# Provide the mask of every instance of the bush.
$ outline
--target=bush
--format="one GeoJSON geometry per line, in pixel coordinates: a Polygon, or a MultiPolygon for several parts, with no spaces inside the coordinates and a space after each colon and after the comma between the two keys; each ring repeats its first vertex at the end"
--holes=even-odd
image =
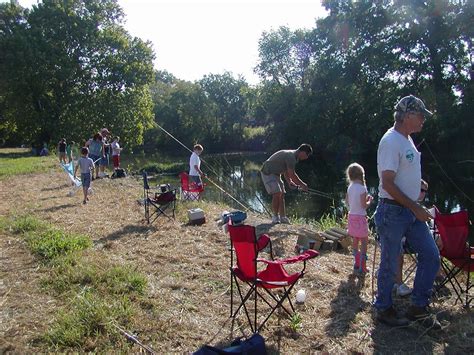
{"type": "Polygon", "coordinates": [[[182,171],[187,171],[189,168],[187,163],[181,162],[175,162],[171,163],[149,163],[143,166],[139,171],[141,174],[144,170],[148,173],[160,174],[165,173],[175,173],[177,174],[182,171]]]}
{"type": "Polygon", "coordinates": [[[259,127],[244,127],[242,135],[243,143],[242,141],[241,149],[247,150],[251,150],[256,151],[264,149],[264,143],[266,135],[266,128],[261,126],[259,127]]]}

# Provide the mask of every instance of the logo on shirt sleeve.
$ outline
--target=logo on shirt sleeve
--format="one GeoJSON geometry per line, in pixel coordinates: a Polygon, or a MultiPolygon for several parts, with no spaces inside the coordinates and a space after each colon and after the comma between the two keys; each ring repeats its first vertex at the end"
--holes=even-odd
{"type": "Polygon", "coordinates": [[[405,156],[408,162],[412,163],[414,159],[414,152],[410,149],[409,148],[406,152],[405,156]]]}

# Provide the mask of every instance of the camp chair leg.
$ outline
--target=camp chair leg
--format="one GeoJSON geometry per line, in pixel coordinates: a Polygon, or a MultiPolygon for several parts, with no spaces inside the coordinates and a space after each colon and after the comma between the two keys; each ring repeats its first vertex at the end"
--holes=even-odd
{"type": "Polygon", "coordinates": [[[237,309],[231,316],[232,318],[236,317],[241,308],[243,308],[250,326],[252,330],[252,332],[254,332],[256,328],[256,322],[257,312],[256,303],[255,301],[254,316],[254,322],[252,323],[246,304],[247,301],[252,295],[256,290],[256,285],[248,284],[250,288],[245,297],[243,297],[241,288],[240,287],[235,275],[233,275],[237,288],[241,301],[241,303],[237,309]],[[254,328],[253,323],[255,323],[255,327],[254,328]]]}
{"type": "MultiPolygon", "coordinates": [[[[275,311],[277,308],[282,307],[291,318],[292,314],[292,313],[288,312],[288,310],[283,306],[283,302],[287,299],[289,300],[289,296],[292,289],[296,283],[296,282],[290,286],[288,290],[285,289],[285,292],[283,296],[279,299],[277,303],[272,309],[265,319],[260,325],[257,330],[257,332],[261,332],[260,331],[275,311]]],[[[276,296],[272,295],[273,299],[274,298],[276,296]]],[[[293,314],[294,314],[294,308],[293,310],[293,314]]],[[[265,291],[269,292],[268,290],[265,291]]],[[[290,303],[291,305],[291,300],[290,303]]]]}

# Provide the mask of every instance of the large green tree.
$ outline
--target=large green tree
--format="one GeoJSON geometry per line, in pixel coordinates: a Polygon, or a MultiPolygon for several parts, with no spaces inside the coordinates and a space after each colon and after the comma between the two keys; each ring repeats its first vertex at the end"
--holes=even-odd
{"type": "Polygon", "coordinates": [[[153,75],[152,61],[154,56],[150,44],[129,35],[123,28],[123,13],[116,0],[45,0],[27,11],[14,3],[0,3],[0,84],[1,116],[4,123],[9,123],[22,143],[54,142],[63,136],[80,141],[87,138],[101,127],[106,125],[114,133],[122,136],[127,145],[132,146],[142,143],[143,131],[152,124],[152,102],[148,87],[153,75]]]}
{"type": "Polygon", "coordinates": [[[236,78],[228,71],[223,74],[212,74],[206,75],[198,82],[205,94],[212,102],[214,107],[215,127],[220,133],[220,144],[229,145],[229,138],[234,138],[237,136],[241,136],[242,126],[245,120],[247,113],[246,93],[249,86],[242,77],[236,78]]]}
{"type": "MultiPolygon", "coordinates": [[[[329,15],[319,20],[310,34],[283,28],[263,35],[259,44],[260,59],[256,69],[264,81],[262,96],[262,106],[269,117],[267,122],[273,122],[272,140],[276,146],[293,145],[304,140],[318,144],[329,158],[357,159],[364,156],[373,157],[377,142],[384,130],[391,124],[393,105],[399,97],[412,93],[421,97],[436,111],[435,117],[427,123],[423,136],[434,146],[442,146],[453,141],[468,143],[471,139],[455,140],[466,135],[466,130],[459,127],[472,127],[472,118],[466,119],[467,107],[472,107],[472,70],[473,64],[472,37],[473,4],[467,1],[433,0],[424,1],[412,0],[375,0],[369,1],[327,0],[322,2],[329,15]]],[[[461,153],[466,148],[458,147],[461,153]]]]}
{"type": "MultiPolygon", "coordinates": [[[[162,71],[158,71],[155,75],[155,81],[151,88],[154,105],[155,120],[157,124],[161,126],[188,147],[198,142],[207,145],[212,144],[217,138],[219,134],[215,126],[215,119],[214,115],[215,109],[213,102],[208,98],[199,84],[180,80],[169,73],[162,71]]],[[[157,147],[166,148],[172,151],[171,147],[177,147],[177,143],[158,127],[147,132],[145,146],[146,150],[150,151],[157,147]]]]}

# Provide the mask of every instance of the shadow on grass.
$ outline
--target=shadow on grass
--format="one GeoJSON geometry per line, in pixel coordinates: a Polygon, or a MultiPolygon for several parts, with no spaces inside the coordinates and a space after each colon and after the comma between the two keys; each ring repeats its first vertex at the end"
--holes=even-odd
{"type": "Polygon", "coordinates": [[[47,208],[42,211],[46,212],[54,212],[67,208],[71,208],[78,207],[78,204],[74,204],[68,203],[69,204],[64,204],[56,206],[54,206],[47,208]]]}
{"type": "Polygon", "coordinates": [[[106,236],[94,241],[94,245],[103,244],[120,239],[128,235],[149,233],[157,231],[157,228],[151,225],[129,225],[124,227],[120,230],[116,231],[106,236]]]}
{"type": "MultiPolygon", "coordinates": [[[[376,310],[373,311],[373,322],[374,326],[371,335],[374,345],[374,351],[377,353],[402,353],[429,354],[438,353],[449,343],[448,339],[450,336],[447,331],[446,324],[450,323],[447,319],[445,311],[432,304],[431,311],[437,314],[437,317],[443,326],[443,330],[433,330],[416,323],[412,323],[408,326],[404,327],[392,327],[376,321],[376,310]]],[[[410,297],[404,297],[394,296],[394,305],[400,315],[404,315],[411,303],[410,297]]],[[[438,306],[446,308],[446,303],[438,306]]],[[[457,351],[446,353],[465,353],[457,351]]],[[[456,333],[458,331],[452,330],[456,333]]]]}
{"type": "Polygon", "coordinates": [[[341,281],[341,282],[338,288],[336,297],[331,302],[331,311],[330,316],[331,322],[327,325],[325,330],[327,335],[332,338],[344,337],[349,331],[356,317],[357,313],[364,311],[370,304],[362,299],[360,294],[365,285],[365,274],[349,274],[347,281],[341,281]]]}
{"type": "Polygon", "coordinates": [[[56,191],[65,187],[71,187],[72,189],[72,185],[64,183],[58,186],[46,187],[45,187],[40,190],[43,192],[56,191]]]}

